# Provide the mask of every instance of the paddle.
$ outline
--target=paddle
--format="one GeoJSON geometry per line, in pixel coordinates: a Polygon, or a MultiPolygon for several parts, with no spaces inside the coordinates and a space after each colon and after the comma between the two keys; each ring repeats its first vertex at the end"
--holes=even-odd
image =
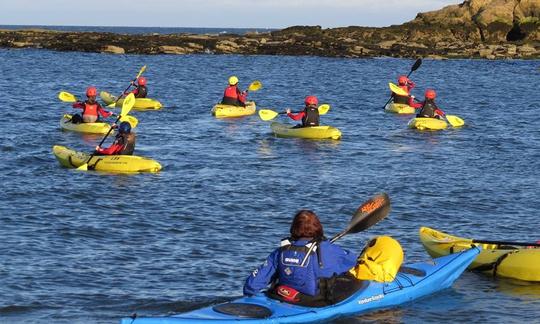
{"type": "MultiPolygon", "coordinates": [[[[279,112],[279,113],[269,109],[261,109],[263,110],[259,110],[259,117],[264,121],[268,121],[273,119],[279,115],[283,115],[288,113],[286,112],[279,112]]],[[[319,115],[323,115],[327,114],[330,109],[330,105],[326,104],[325,104],[318,106],[319,115]]],[[[298,112],[292,112],[295,113],[300,113],[298,112]]]]}
{"type": "MultiPolygon", "coordinates": [[[[131,93],[124,99],[122,107],[121,114],[119,114],[115,122],[115,125],[121,118],[121,117],[128,114],[132,108],[135,102],[135,98],[133,93],[131,93]]],[[[83,171],[87,171],[88,169],[88,164],[93,157],[95,156],[96,152],[94,152],[85,163],[78,167],[77,170],[83,171]]],[[[101,146],[112,131],[113,127],[111,127],[98,146],[101,146]]]]}
{"type": "Polygon", "coordinates": [[[247,90],[252,91],[257,91],[262,88],[262,83],[260,81],[256,80],[257,81],[253,81],[249,86],[247,90]]]}
{"type": "Polygon", "coordinates": [[[59,99],[64,102],[76,102],[77,100],[76,96],[68,92],[62,91],[61,91],[58,96],[59,99]]]}
{"type": "MultiPolygon", "coordinates": [[[[412,72],[416,71],[421,65],[422,64],[422,60],[420,59],[421,58],[417,59],[411,68],[410,72],[407,75],[407,79],[412,73],[412,72]]],[[[384,105],[382,108],[385,109],[386,105],[392,100],[392,95],[384,105]]],[[[408,95],[407,93],[406,95],[408,95]]]]}
{"type": "Polygon", "coordinates": [[[146,69],[147,66],[145,64],[139,71],[137,75],[130,83],[128,87],[124,90],[120,96],[118,96],[114,103],[107,105],[107,107],[115,107],[117,102],[120,100],[125,93],[142,74],[146,69]]]}
{"type": "Polygon", "coordinates": [[[404,90],[395,84],[390,82],[388,84],[391,91],[397,94],[397,95],[404,96],[408,96],[409,94],[404,90]]]}
{"type": "MultiPolygon", "coordinates": [[[[346,229],[332,238],[330,242],[334,242],[348,234],[361,232],[369,228],[377,223],[388,215],[390,211],[390,201],[389,197],[386,193],[382,193],[375,196],[362,204],[356,211],[352,217],[346,229]]],[[[309,256],[316,244],[311,244],[311,245],[306,255],[302,261],[301,266],[304,266],[309,256]]]]}
{"type": "MultiPolygon", "coordinates": [[[[448,122],[452,127],[456,128],[464,126],[465,123],[463,119],[462,120],[459,116],[453,115],[449,115],[442,113],[444,114],[443,116],[448,122]]],[[[415,97],[414,99],[415,101],[420,102],[415,97]]]]}

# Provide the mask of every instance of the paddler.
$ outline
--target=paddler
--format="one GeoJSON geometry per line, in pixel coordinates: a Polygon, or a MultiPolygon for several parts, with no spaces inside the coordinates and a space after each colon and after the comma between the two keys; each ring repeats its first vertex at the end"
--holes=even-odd
{"type": "Polygon", "coordinates": [[[422,102],[414,102],[414,97],[411,97],[409,101],[409,105],[415,108],[420,108],[420,110],[416,117],[432,118],[441,119],[445,116],[445,113],[437,106],[435,102],[436,94],[435,90],[431,89],[427,89],[425,92],[425,100],[422,102]]]}
{"type": "MultiPolygon", "coordinates": [[[[138,78],[136,83],[132,81],[131,84],[136,87],[133,91],[131,91],[135,96],[135,98],[146,98],[148,93],[147,84],[147,80],[146,78],[142,76],[138,78]]],[[[128,91],[125,95],[126,95],[130,94],[129,93],[128,91]]]]}
{"type": "Polygon", "coordinates": [[[319,126],[319,113],[317,105],[318,105],[318,100],[316,96],[307,96],[305,99],[305,105],[304,110],[297,114],[293,114],[290,108],[286,110],[287,114],[291,119],[296,120],[302,120],[302,124],[295,126],[295,128],[306,127],[319,126]]]}
{"type": "Polygon", "coordinates": [[[136,137],[135,133],[131,133],[131,124],[126,121],[121,122],[119,126],[113,125],[114,128],[118,128],[118,132],[116,136],[114,141],[110,147],[106,148],[101,148],[100,146],[96,146],[96,155],[133,155],[135,147],[136,137]]]}
{"type": "Polygon", "coordinates": [[[81,123],[93,123],[99,121],[99,114],[104,118],[115,115],[115,114],[109,111],[104,110],[102,106],[96,101],[97,91],[96,87],[88,87],[86,91],[87,100],[83,102],[77,101],[71,106],[74,108],[79,108],[83,110],[81,115],[77,114],[73,116],[71,121],[76,124],[81,123]]]}
{"type": "Polygon", "coordinates": [[[238,106],[245,107],[247,98],[248,90],[242,91],[238,88],[238,84],[239,80],[237,76],[231,76],[228,80],[228,85],[224,92],[223,98],[222,99],[221,104],[238,106]]]}
{"type": "Polygon", "coordinates": [[[393,92],[392,93],[391,95],[393,103],[400,104],[409,104],[409,101],[411,97],[410,95],[410,91],[415,87],[415,83],[406,76],[402,75],[398,77],[398,85],[402,90],[406,91],[408,95],[406,96],[402,96],[397,94],[393,92]]]}
{"type": "Polygon", "coordinates": [[[281,242],[281,247],[273,251],[262,265],[255,270],[246,280],[243,291],[245,295],[254,295],[267,288],[270,283],[277,282],[270,292],[279,298],[291,302],[316,305],[325,303],[326,291],[321,283],[325,280],[334,276],[344,274],[356,264],[357,257],[351,252],[329,241],[324,237],[323,228],[316,214],[309,210],[300,210],[294,217],[290,230],[291,237],[281,242]],[[312,244],[317,244],[317,248],[313,250],[303,266],[302,262],[312,244]]]}

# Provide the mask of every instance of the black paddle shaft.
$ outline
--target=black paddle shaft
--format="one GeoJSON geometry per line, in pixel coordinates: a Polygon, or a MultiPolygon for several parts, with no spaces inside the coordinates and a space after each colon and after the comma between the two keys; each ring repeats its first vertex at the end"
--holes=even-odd
{"type": "Polygon", "coordinates": [[[502,241],[482,240],[473,240],[473,243],[488,244],[500,245],[519,246],[531,246],[540,247],[540,243],[534,243],[514,242],[502,241]]]}
{"type": "MultiPolygon", "coordinates": [[[[407,74],[407,78],[416,70],[421,66],[422,62],[421,58],[417,59],[411,68],[410,72],[407,74]]],[[[386,106],[392,99],[392,95],[388,100],[383,107],[384,110],[386,106]]]]}

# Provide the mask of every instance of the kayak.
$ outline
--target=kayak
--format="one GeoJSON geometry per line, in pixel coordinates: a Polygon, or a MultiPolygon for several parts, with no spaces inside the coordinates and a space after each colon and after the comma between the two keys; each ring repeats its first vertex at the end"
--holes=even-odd
{"type": "MultiPolygon", "coordinates": [[[[111,126],[107,123],[103,122],[89,123],[83,123],[75,124],[71,122],[72,115],[66,114],[60,119],[60,125],[61,129],[69,131],[73,131],[77,132],[93,134],[106,134],[109,130],[111,126]]],[[[119,121],[129,121],[133,128],[137,127],[138,121],[135,117],[127,115],[129,116],[122,117],[119,121]]]]}
{"type": "Polygon", "coordinates": [[[275,122],[273,122],[270,126],[276,137],[293,138],[316,139],[330,139],[339,140],[342,134],[340,130],[331,126],[319,126],[296,128],[292,126],[275,122]]]}
{"type": "MultiPolygon", "coordinates": [[[[438,258],[428,263],[417,263],[401,267],[393,282],[387,283],[381,283],[373,281],[358,281],[353,290],[339,298],[337,304],[321,307],[307,307],[290,304],[271,299],[262,294],[250,297],[245,297],[229,302],[184,313],[165,317],[149,317],[123,318],[120,324],[163,324],[186,323],[247,323],[251,324],[260,323],[300,323],[325,322],[340,317],[351,316],[377,309],[394,307],[437,292],[446,288],[450,287],[478,254],[481,250],[475,247],[469,250],[438,258]]],[[[350,282],[342,287],[351,289],[350,282]]]]}
{"type": "Polygon", "coordinates": [[[415,108],[405,104],[390,103],[386,105],[385,110],[385,111],[400,114],[413,114],[416,112],[415,108]]]}
{"type": "Polygon", "coordinates": [[[411,128],[421,130],[441,130],[447,128],[447,124],[446,121],[440,119],[432,118],[417,117],[408,122],[408,127],[411,128]]]}
{"type": "MultiPolygon", "coordinates": [[[[510,278],[528,281],[540,281],[540,248],[530,248],[507,245],[489,244],[485,244],[473,243],[476,245],[482,247],[483,250],[470,266],[469,269],[484,272],[494,276],[510,278]]],[[[443,256],[454,252],[469,248],[473,244],[472,239],[463,238],[451,235],[426,227],[421,227],[419,233],[420,239],[426,250],[433,257],[443,256]]]]}
{"type": "Polygon", "coordinates": [[[239,117],[251,115],[255,114],[256,110],[256,106],[255,102],[251,101],[246,103],[246,107],[236,106],[233,105],[217,104],[213,107],[211,111],[213,116],[217,118],[224,118],[239,117]]]}
{"type": "Polygon", "coordinates": [[[53,148],[53,153],[61,165],[68,168],[76,168],[87,162],[90,167],[97,171],[120,173],[156,172],[160,171],[162,167],[157,161],[144,157],[129,155],[121,155],[95,156],[88,162],[89,154],[75,151],[63,146],[55,145],[53,148]]]}
{"type": "MultiPolygon", "coordinates": [[[[161,103],[158,100],[149,98],[135,98],[135,103],[132,109],[137,110],[157,110],[163,107],[161,103]]],[[[112,103],[116,102],[116,108],[121,108],[123,103],[123,99],[116,101],[117,97],[114,96],[107,92],[103,91],[99,93],[101,98],[107,105],[113,104],[112,103]]]]}

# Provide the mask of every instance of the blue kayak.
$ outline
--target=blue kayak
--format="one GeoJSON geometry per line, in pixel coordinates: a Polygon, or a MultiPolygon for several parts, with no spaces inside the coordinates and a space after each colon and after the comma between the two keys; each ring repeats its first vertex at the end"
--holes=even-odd
{"type": "Polygon", "coordinates": [[[450,287],[481,251],[475,247],[468,250],[433,259],[433,263],[419,263],[402,266],[394,281],[389,283],[381,283],[370,281],[363,281],[357,290],[341,301],[331,306],[319,307],[304,307],[281,302],[262,295],[241,298],[233,301],[180,314],[164,317],[152,317],[126,318],[122,319],[121,324],[157,324],[192,323],[306,323],[331,320],[336,318],[355,315],[376,309],[394,307],[431,294],[450,287]]]}

